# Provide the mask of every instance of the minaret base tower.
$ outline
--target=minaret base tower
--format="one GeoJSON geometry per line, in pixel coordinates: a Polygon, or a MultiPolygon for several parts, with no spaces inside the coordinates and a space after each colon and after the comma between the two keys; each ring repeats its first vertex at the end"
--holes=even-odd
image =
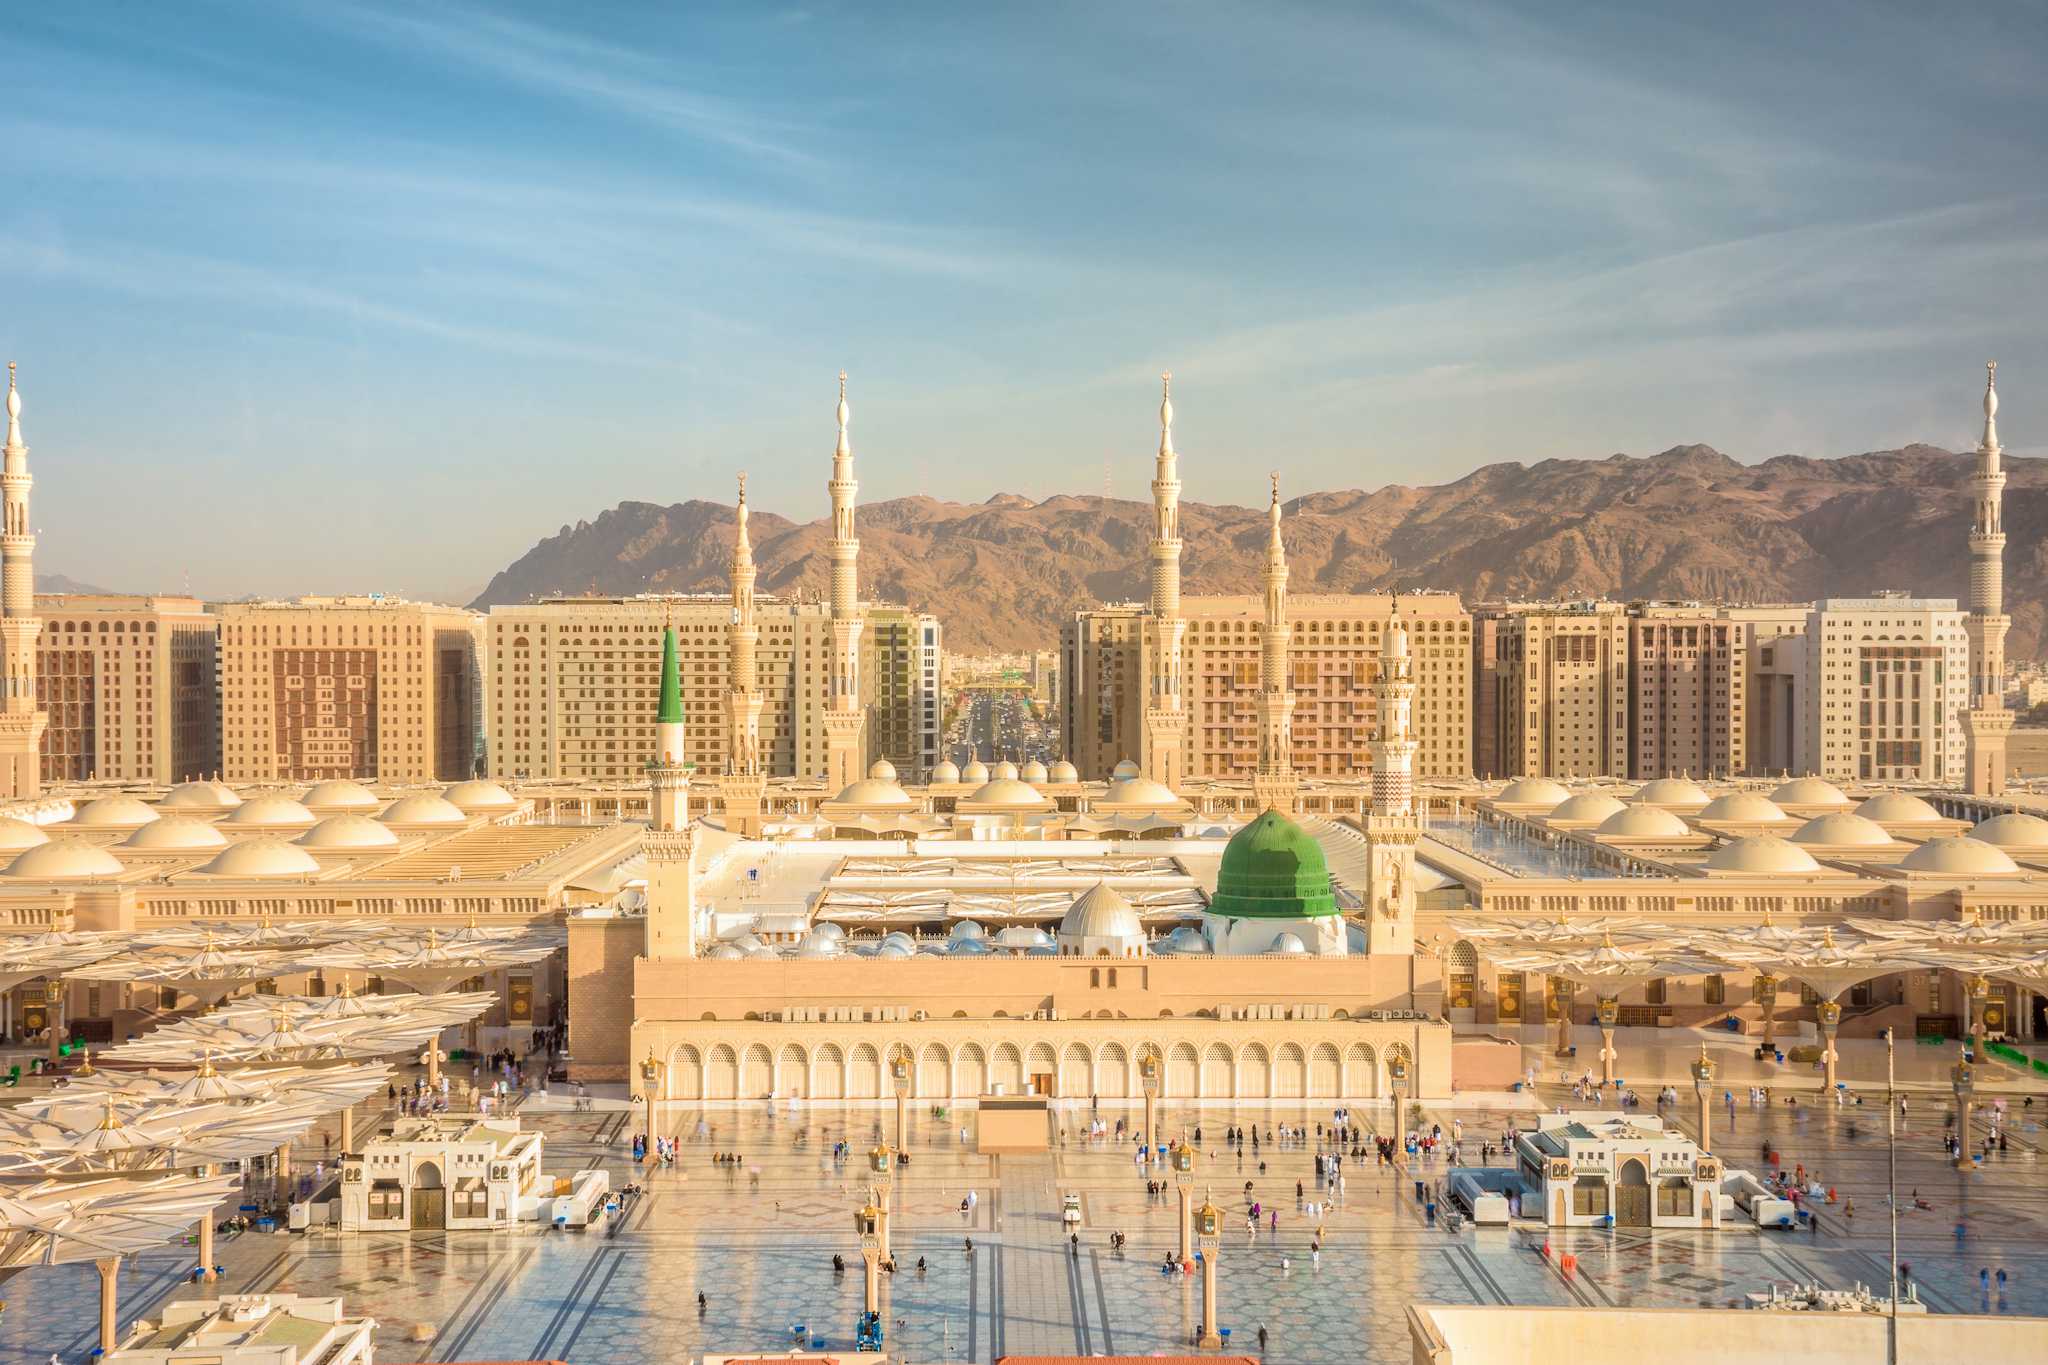
{"type": "Polygon", "coordinates": [[[35,612],[33,568],[34,537],[28,498],[32,484],[19,426],[20,400],[15,387],[15,365],[9,362],[6,400],[7,432],[0,472],[0,498],[4,498],[4,527],[0,527],[0,799],[32,798],[41,793],[41,741],[48,721],[37,700],[36,645],[41,623],[35,612]]]}

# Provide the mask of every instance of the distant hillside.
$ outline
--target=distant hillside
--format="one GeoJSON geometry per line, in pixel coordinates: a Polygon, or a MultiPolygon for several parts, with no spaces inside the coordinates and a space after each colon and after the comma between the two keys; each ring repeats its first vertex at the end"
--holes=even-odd
{"type": "Polygon", "coordinates": [[[85,595],[109,595],[112,590],[86,584],[60,573],[39,573],[34,576],[34,590],[39,593],[85,595]]]}
{"type": "MultiPolygon", "coordinates": [[[[1312,493],[1287,503],[1286,535],[1295,591],[1454,590],[1470,601],[1519,597],[1592,596],[1794,601],[1894,587],[1955,597],[1965,592],[1971,456],[1918,445],[1834,460],[1785,456],[1747,467],[1705,446],[1680,446],[1653,457],[1490,465],[1448,485],[1312,493]]],[[[863,592],[939,613],[951,650],[1050,646],[1063,619],[1085,604],[1143,597],[1149,503],[1067,495],[1040,502],[1002,493],[977,506],[908,497],[859,508],[863,592]]],[[[666,506],[630,501],[548,538],[494,577],[475,605],[523,601],[559,592],[724,591],[735,514],[729,505],[697,500],[666,506]]],[[[2008,650],[2017,659],[2040,657],[2048,582],[2048,460],[2008,460],[2006,606],[2014,622],[2008,650]]],[[[1256,591],[1264,541],[1264,509],[1183,502],[1184,586],[1191,593],[1256,591]]],[[[801,524],[755,509],[750,524],[764,593],[822,595],[828,583],[826,520],[801,524]]],[[[1191,490],[1204,483],[1201,461],[1183,457],[1182,477],[1191,490]]]]}

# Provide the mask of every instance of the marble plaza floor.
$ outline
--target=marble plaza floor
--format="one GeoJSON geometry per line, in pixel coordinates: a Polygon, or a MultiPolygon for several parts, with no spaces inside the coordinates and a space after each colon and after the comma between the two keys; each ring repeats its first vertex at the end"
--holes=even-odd
{"type": "MultiPolygon", "coordinates": [[[[851,1214],[863,1189],[858,1159],[836,1165],[829,1146],[843,1137],[862,1153],[893,1120],[889,1109],[773,1110],[761,1104],[670,1115],[683,1143],[679,1165],[644,1178],[649,1191],[610,1230],[243,1237],[221,1242],[227,1289],[344,1294],[351,1311],[376,1316],[383,1361],[683,1359],[706,1350],[779,1349],[804,1336],[848,1349],[862,1288],[851,1214]],[[713,1151],[740,1152],[739,1169],[712,1164],[713,1151]],[[408,1340],[419,1322],[435,1324],[431,1343],[408,1340]],[[832,1253],[847,1257],[847,1274],[832,1274],[832,1253]]],[[[1273,1361],[1406,1361],[1408,1303],[1692,1306],[1721,1303],[1773,1280],[1884,1284],[1886,1259],[1884,1108],[1718,1109],[1714,1147],[1734,1166],[1754,1164],[1764,1138],[1836,1186],[1844,1202],[1823,1210],[1816,1233],[1558,1233],[1551,1242],[1580,1261],[1569,1279],[1538,1252],[1547,1235],[1539,1229],[1445,1231],[1425,1223],[1409,1183],[1353,1166],[1327,1224],[1320,1267],[1308,1255],[1312,1224],[1293,1198],[1297,1179],[1312,1188],[1313,1143],[1240,1153],[1220,1141],[1226,1123],[1328,1123],[1328,1105],[1161,1106],[1168,1131],[1200,1129],[1205,1161],[1197,1183],[1233,1214],[1219,1263],[1221,1319],[1244,1350],[1264,1323],[1273,1361]],[[1281,1221],[1247,1244],[1242,1218],[1246,1180],[1281,1221]]],[[[1075,1138],[1046,1158],[991,1161],[959,1143],[960,1113],[940,1120],[913,1106],[912,1164],[900,1176],[895,1277],[884,1280],[889,1353],[916,1361],[991,1361],[1003,1354],[1184,1351],[1199,1311],[1197,1283],[1159,1270],[1177,1228],[1172,1197],[1150,1199],[1127,1146],[1075,1138]],[[1058,1209],[1067,1191],[1080,1194],[1085,1215],[1079,1255],[1069,1254],[1058,1209]],[[1112,1253],[1108,1233],[1127,1233],[1127,1253],[1112,1253]]],[[[1900,1144],[1900,1185],[1932,1206],[1902,1215],[1899,1246],[1924,1299],[1937,1311],[2048,1314],[2048,1158],[2040,1157],[2048,1101],[2013,1110],[2013,1149],[1977,1174],[1959,1175],[1940,1158],[1946,1105],[1916,1094],[1900,1144]],[[1980,1293],[1979,1269],[2008,1274],[2004,1292],[1980,1293]]],[[[95,1342],[97,1278],[90,1265],[30,1269],[6,1283],[0,1365],[82,1360],[95,1342]]],[[[548,1134],[551,1169],[603,1162],[625,1181],[632,1115],[529,1113],[548,1134]]],[[[122,1321],[151,1317],[171,1298],[197,1297],[190,1250],[167,1248],[123,1267],[122,1321]]],[[[1513,1109],[1432,1106],[1434,1121],[1462,1121],[1467,1147],[1498,1133],[1513,1109]]],[[[1383,1104],[1353,1109],[1371,1127],[1389,1120],[1383,1104]]],[[[1086,1123],[1084,1102],[1065,1110],[1070,1131],[1086,1123]]],[[[1108,1120],[1140,1112],[1104,1107],[1108,1120]]],[[[1546,1084],[1546,1107],[1565,1098],[1546,1084]]]]}

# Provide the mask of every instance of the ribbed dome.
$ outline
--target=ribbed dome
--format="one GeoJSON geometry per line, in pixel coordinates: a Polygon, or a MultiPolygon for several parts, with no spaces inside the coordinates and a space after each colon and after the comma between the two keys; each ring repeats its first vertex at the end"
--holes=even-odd
{"type": "Polygon", "coordinates": [[[1632,799],[1635,804],[1685,810],[1693,810],[1708,804],[1710,798],[1707,792],[1696,783],[1687,778],[1667,778],[1653,779],[1635,793],[1632,799]]]}
{"type": "Polygon", "coordinates": [[[1171,806],[1179,804],[1178,799],[1170,789],[1160,782],[1144,777],[1133,777],[1111,782],[1101,799],[1103,803],[1114,804],[1171,806]]]}
{"type": "MultiPolygon", "coordinates": [[[[841,952],[840,940],[820,935],[814,931],[804,935],[797,947],[796,955],[801,958],[818,958],[839,956],[841,952]]],[[[882,945],[885,950],[892,945],[886,942],[882,945]]]]}
{"type": "Polygon", "coordinates": [[[317,873],[320,869],[316,860],[303,849],[275,837],[263,837],[236,842],[198,870],[208,874],[229,877],[260,878],[302,876],[317,873]]]}
{"type": "Polygon", "coordinates": [[[742,960],[746,955],[729,944],[720,944],[705,955],[710,960],[742,960]]]}
{"type": "Polygon", "coordinates": [[[1141,771],[1139,765],[1134,761],[1127,758],[1117,762],[1111,774],[1111,780],[1119,780],[1139,776],[1141,771]]]}
{"type": "Polygon", "coordinates": [[[1184,925],[1172,931],[1165,940],[1164,949],[1172,954],[1208,954],[1212,951],[1208,941],[1199,928],[1191,925],[1184,925]]]}
{"type": "Polygon", "coordinates": [[[364,814],[351,812],[326,817],[294,841],[302,848],[333,852],[367,851],[395,848],[400,841],[390,827],[364,814]]]}
{"type": "Polygon", "coordinates": [[[515,809],[519,804],[517,799],[501,785],[487,780],[473,779],[452,784],[441,792],[442,798],[467,814],[481,814],[500,813],[515,809]]]}
{"type": "Polygon", "coordinates": [[[1,875],[28,880],[73,880],[117,876],[125,869],[118,859],[102,847],[79,838],[61,838],[30,848],[17,855],[1,875]]]}
{"type": "Polygon", "coordinates": [[[892,780],[871,776],[851,783],[837,795],[836,801],[843,804],[907,807],[915,804],[913,798],[892,780]]]}
{"type": "Polygon", "coordinates": [[[878,758],[869,768],[867,777],[887,782],[896,782],[898,778],[898,772],[894,765],[885,758],[878,758]]]}
{"type": "Polygon", "coordinates": [[[1263,918],[1300,918],[1338,914],[1323,848],[1304,830],[1277,810],[1268,810],[1238,831],[1226,845],[1218,872],[1217,887],[1209,908],[1219,916],[1263,918]]]}
{"type": "Polygon", "coordinates": [[[1629,809],[1622,802],[1604,793],[1582,793],[1568,799],[1550,811],[1546,818],[1552,822],[1597,824],[1629,809]]]}
{"type": "Polygon", "coordinates": [[[1599,836],[1634,839],[1683,838],[1694,833],[1685,821],[1668,809],[1651,805],[1636,805],[1623,808],[1603,820],[1594,833],[1599,836]]]}
{"type": "Polygon", "coordinates": [[[1058,760],[1049,767],[1048,781],[1057,784],[1068,784],[1079,782],[1078,771],[1073,763],[1065,760],[1058,760]]]}
{"type": "Polygon", "coordinates": [[[970,761],[960,772],[960,779],[963,783],[977,785],[984,784],[990,780],[990,772],[988,766],[976,758],[970,761]]]}
{"type": "Polygon", "coordinates": [[[28,821],[10,817],[0,817],[0,854],[12,854],[49,842],[49,836],[43,828],[28,821]]]}
{"type": "Polygon", "coordinates": [[[1530,806],[1549,811],[1569,799],[1571,793],[1562,785],[1550,779],[1541,777],[1525,777],[1510,783],[1494,797],[1496,804],[1530,806]]]}
{"type": "Polygon", "coordinates": [[[1042,783],[1049,780],[1049,771],[1044,763],[1034,759],[1021,765],[1018,775],[1019,779],[1028,783],[1042,783]]]}
{"type": "Polygon", "coordinates": [[[1892,843],[1891,837],[1880,825],[1858,813],[1838,810],[1809,820],[1790,836],[1793,842],[1806,845],[1829,846],[1886,847],[1892,843]]]}
{"type": "Polygon", "coordinates": [[[943,760],[933,768],[929,781],[934,784],[955,784],[961,781],[961,769],[950,760],[943,760]]]}
{"type": "Polygon", "coordinates": [[[1969,837],[2010,850],[2030,851],[2048,849],[2048,820],[2025,813],[2011,812],[1985,820],[1969,832],[1969,837]]]}
{"type": "Polygon", "coordinates": [[[212,812],[230,810],[241,804],[241,797],[224,783],[207,780],[195,780],[181,783],[171,788],[157,805],[159,810],[182,810],[212,812]]]}
{"type": "Polygon", "coordinates": [[[1806,849],[1773,835],[1759,835],[1734,840],[1713,852],[1704,862],[1708,870],[1739,873],[1808,873],[1818,871],[1820,866],[1806,849]]]}
{"type": "Polygon", "coordinates": [[[1771,799],[1781,806],[1851,806],[1850,799],[1836,786],[1822,778],[1809,776],[1791,780],[1781,785],[1771,793],[1771,799]]]}
{"type": "Polygon", "coordinates": [[[1906,870],[1946,876],[1998,875],[2017,873],[2020,869],[2003,849],[1973,838],[1956,836],[1932,839],[1916,848],[1899,862],[1899,866],[1906,870]]]}
{"type": "Polygon", "coordinates": [[[1021,780],[1018,765],[1006,760],[994,764],[990,770],[990,776],[992,780],[1021,780]]]}
{"type": "Polygon", "coordinates": [[[1053,940],[1043,929],[1019,925],[1012,925],[1001,929],[990,941],[996,947],[1013,950],[1053,946],[1053,940]]]}
{"type": "Polygon", "coordinates": [[[173,816],[154,821],[135,830],[120,845],[125,849],[160,852],[202,852],[225,847],[229,840],[214,824],[189,816],[173,816]]]}
{"type": "Polygon", "coordinates": [[[238,827],[281,828],[306,828],[315,823],[316,818],[308,808],[296,800],[280,795],[272,794],[257,797],[246,801],[227,816],[222,823],[238,827]]]}
{"type": "Polygon", "coordinates": [[[978,956],[987,955],[992,951],[987,940],[979,937],[972,938],[955,938],[949,942],[946,951],[949,956],[978,956]]]}
{"type": "Polygon", "coordinates": [[[1298,935],[1291,932],[1280,932],[1274,939],[1267,949],[1268,952],[1289,955],[1301,955],[1307,953],[1307,948],[1298,935]]]}
{"type": "Polygon", "coordinates": [[[1756,823],[1789,823],[1792,818],[1772,801],[1754,792],[1736,792],[1720,796],[1699,811],[1696,818],[1702,821],[1745,824],[1756,823]]]}
{"type": "Polygon", "coordinates": [[[1856,808],[1857,815],[1880,824],[1921,824],[1941,821],[1943,818],[1938,811],[1922,798],[1905,792],[1891,791],[1871,797],[1856,808]]]}
{"type": "Polygon", "coordinates": [[[130,830],[159,819],[160,815],[155,809],[135,797],[127,795],[110,795],[92,801],[77,811],[71,823],[76,828],[102,830],[130,830]]]}
{"type": "Polygon", "coordinates": [[[462,810],[438,795],[418,793],[401,798],[392,804],[378,818],[387,825],[402,827],[443,827],[464,824],[468,818],[462,810]]]}
{"type": "Polygon", "coordinates": [[[981,939],[986,937],[986,932],[982,925],[972,920],[962,920],[955,923],[949,931],[949,937],[954,940],[981,939]]]}
{"type": "Polygon", "coordinates": [[[1143,938],[1143,928],[1138,915],[1127,900],[1104,882],[1099,882],[1074,901],[1060,922],[1059,933],[1062,938],[1143,938]]]}
{"type": "Polygon", "coordinates": [[[375,794],[362,784],[343,779],[330,779],[316,784],[300,798],[301,804],[317,814],[330,814],[346,812],[373,812],[383,803],[375,794]]]}
{"type": "Polygon", "coordinates": [[[1003,807],[1038,807],[1045,800],[1034,788],[1014,778],[989,780],[964,800],[975,805],[1003,807]]]}

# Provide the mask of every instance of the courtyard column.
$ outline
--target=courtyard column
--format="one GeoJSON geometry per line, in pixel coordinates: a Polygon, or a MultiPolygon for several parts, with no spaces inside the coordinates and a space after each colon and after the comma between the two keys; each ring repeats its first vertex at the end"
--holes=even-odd
{"type": "Polygon", "coordinates": [[[1775,1003],[1779,980],[1775,975],[1760,972],[1755,979],[1753,990],[1761,1010],[1763,1030],[1763,1046],[1768,1050],[1775,1050],[1775,1003]]]}
{"type": "Polygon", "coordinates": [[[1216,1294],[1216,1261],[1220,1247],[1220,1211],[1207,1199],[1197,1215],[1198,1243],[1202,1258],[1202,1310],[1198,1346],[1205,1348],[1219,1347],[1222,1343],[1217,1321],[1216,1294]]]}
{"type": "Polygon", "coordinates": [[[64,983],[60,980],[52,980],[48,992],[48,1061],[54,1065],[60,1058],[60,1052],[66,991],[64,983]]]}
{"type": "Polygon", "coordinates": [[[888,1146],[881,1146],[870,1151],[870,1162],[873,1181],[873,1202],[879,1211],[879,1242],[882,1256],[887,1260],[893,1257],[891,1236],[892,1232],[891,1200],[893,1167],[895,1154],[888,1146]]]}
{"type": "Polygon", "coordinates": [[[96,1262],[101,1282],[99,1331],[101,1355],[111,1354],[119,1348],[118,1327],[118,1289],[117,1284],[121,1256],[100,1257],[96,1262]]]}
{"type": "Polygon", "coordinates": [[[1611,1085],[1615,1079],[1615,1065],[1617,1058],[1614,1042],[1614,1033],[1618,1019],[1618,997],[1609,995],[1600,995],[1597,1000],[1597,1017],[1602,1040],[1600,1058],[1602,1065],[1602,1084],[1611,1085]]]}
{"type": "Polygon", "coordinates": [[[1968,1037],[1971,1054],[1981,1058],[1983,1054],[1985,1023],[1984,1016],[1990,988],[1988,977],[1977,973],[1969,978],[1967,984],[1968,1037]]]}
{"type": "Polygon", "coordinates": [[[1836,1047],[1836,1039],[1841,1013],[1841,1004],[1832,1000],[1823,1000],[1817,1007],[1817,1015],[1823,1039],[1824,1082],[1826,1090],[1833,1092],[1837,1084],[1838,1053],[1836,1047]]]}
{"type": "Polygon", "coordinates": [[[864,1267],[864,1312],[874,1314],[879,1312],[879,1264],[882,1257],[882,1247],[880,1229],[881,1211],[871,1203],[856,1211],[855,1220],[864,1267]]]}
{"type": "Polygon", "coordinates": [[[1955,1163],[1957,1170],[1974,1170],[1970,1126],[1974,1080],[1972,1067],[1967,1061],[1959,1059],[1951,1069],[1951,1079],[1957,1102],[1957,1125],[1958,1153],[1955,1163]]]}
{"type": "MultiPolygon", "coordinates": [[[[1402,1087],[1407,1074],[1407,1068],[1404,1060],[1397,1056],[1388,1061],[1388,1068],[1393,1109],[1393,1121],[1391,1127],[1391,1136],[1394,1142],[1395,1165],[1399,1168],[1405,1149],[1405,1125],[1402,1108],[1402,1087]]],[[[1396,1189],[1396,1202],[1399,1203],[1398,1179],[1395,1183],[1396,1189]]]]}
{"type": "Polygon", "coordinates": [[[895,1148],[898,1152],[905,1150],[907,1123],[907,1101],[912,1087],[912,1059],[907,1049],[899,1049],[891,1062],[891,1079],[895,1097],[895,1148]]]}
{"type": "Polygon", "coordinates": [[[1572,1016],[1577,984],[1564,978],[1554,976],[1547,978],[1546,999],[1554,999],[1557,1007],[1557,1036],[1555,1046],[1556,1056],[1567,1056],[1571,1052],[1573,1024],[1572,1016]]]}
{"type": "Polygon", "coordinates": [[[291,1159],[291,1147],[288,1139],[276,1150],[275,1157],[277,1182],[288,1199],[289,1195],[288,1183],[292,1174],[291,1159]]]}
{"type": "Polygon", "coordinates": [[[1192,1182],[1195,1160],[1194,1149],[1184,1141],[1174,1147],[1170,1157],[1174,1181],[1178,1190],[1179,1228],[1178,1259],[1183,1266],[1193,1260],[1193,1229],[1192,1182]]]}
{"type": "Polygon", "coordinates": [[[1155,1139],[1156,1104],[1161,1090],[1161,1069],[1156,1049],[1148,1047],[1140,1058],[1139,1069],[1144,1101],[1144,1126],[1141,1136],[1147,1165],[1153,1161],[1153,1146],[1155,1139]]]}
{"type": "MultiPolygon", "coordinates": [[[[214,1244],[215,1226],[213,1217],[214,1209],[209,1209],[201,1219],[198,1228],[198,1248],[202,1277],[205,1282],[212,1282],[217,1278],[214,1268],[214,1244]]],[[[201,1176],[211,1178],[216,1174],[217,1167],[208,1163],[201,1169],[201,1176]]]]}
{"type": "Polygon", "coordinates": [[[438,1091],[440,1078],[441,1046],[441,1039],[438,1033],[429,1041],[426,1054],[428,1088],[432,1091],[438,1091]]]}
{"type": "Polygon", "coordinates": [[[1691,1064],[1690,1070],[1693,1078],[1698,1102],[1698,1113],[1699,1145],[1703,1153],[1711,1152],[1711,1091],[1715,1076],[1715,1068],[1703,1041],[1698,1060],[1691,1064]]]}
{"type": "Polygon", "coordinates": [[[641,1065],[642,1091],[646,1109],[645,1120],[645,1145],[651,1156],[654,1147],[658,1126],[657,1113],[662,1081],[666,1068],[655,1056],[650,1045],[649,1053],[641,1065]]]}
{"type": "Polygon", "coordinates": [[[353,1150],[353,1118],[354,1102],[343,1105],[340,1116],[341,1128],[341,1150],[344,1155],[353,1150]]]}

